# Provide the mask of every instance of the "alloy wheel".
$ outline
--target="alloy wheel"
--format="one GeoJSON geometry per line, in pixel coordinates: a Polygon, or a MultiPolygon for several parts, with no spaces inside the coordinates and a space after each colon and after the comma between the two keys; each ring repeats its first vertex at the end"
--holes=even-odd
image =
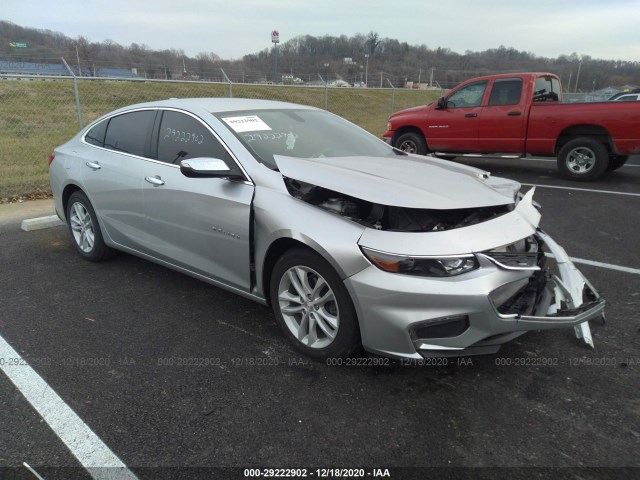
{"type": "Polygon", "coordinates": [[[287,327],[297,340],[307,347],[317,349],[324,348],[333,342],[338,332],[339,324],[339,310],[335,295],[328,283],[321,275],[311,268],[304,266],[294,266],[286,271],[282,276],[278,288],[278,299],[281,313],[287,327]]]}

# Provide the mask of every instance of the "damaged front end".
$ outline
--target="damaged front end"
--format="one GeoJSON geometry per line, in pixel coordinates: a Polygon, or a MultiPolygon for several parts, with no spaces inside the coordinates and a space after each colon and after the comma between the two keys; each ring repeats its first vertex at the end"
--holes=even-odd
{"type": "Polygon", "coordinates": [[[405,186],[399,177],[388,183],[377,172],[367,173],[361,161],[347,162],[345,167],[329,163],[319,165],[305,164],[303,169],[297,169],[284,157],[278,159],[284,185],[291,196],[326,212],[345,218],[364,227],[357,244],[370,266],[343,279],[359,316],[362,345],[371,352],[393,357],[418,359],[436,356],[463,356],[496,353],[501,346],[528,331],[574,327],[577,336],[593,347],[588,321],[603,315],[605,302],[573,264],[564,250],[539,228],[540,214],[533,198],[535,188],[522,195],[516,182],[479,175],[457,176],[458,185],[450,184],[446,175],[440,175],[441,183],[432,178],[427,188],[415,180],[405,186]]]}
{"type": "Polygon", "coordinates": [[[397,232],[431,232],[442,231],[465,227],[490,220],[514,210],[514,203],[475,208],[462,208],[442,210],[419,208],[412,208],[376,203],[360,199],[319,186],[285,177],[284,181],[290,195],[332,213],[340,215],[364,226],[378,230],[397,232]]]}
{"type": "Polygon", "coordinates": [[[532,274],[524,284],[514,283],[506,284],[491,292],[489,297],[498,315],[502,320],[515,322],[516,331],[561,328],[574,326],[577,337],[583,339],[588,346],[594,347],[588,321],[604,315],[605,302],[570,260],[565,251],[550,237],[539,229],[535,235],[525,240],[527,245],[525,250],[508,252],[490,251],[477,254],[488,259],[502,268],[513,269],[531,270],[532,274]]]}

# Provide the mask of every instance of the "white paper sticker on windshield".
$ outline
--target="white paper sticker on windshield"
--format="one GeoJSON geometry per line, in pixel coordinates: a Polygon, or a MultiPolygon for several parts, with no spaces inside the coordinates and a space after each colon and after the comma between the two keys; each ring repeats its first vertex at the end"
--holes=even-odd
{"type": "Polygon", "coordinates": [[[222,118],[235,132],[240,133],[246,132],[257,131],[272,130],[262,119],[255,115],[247,116],[230,117],[222,118]]]}

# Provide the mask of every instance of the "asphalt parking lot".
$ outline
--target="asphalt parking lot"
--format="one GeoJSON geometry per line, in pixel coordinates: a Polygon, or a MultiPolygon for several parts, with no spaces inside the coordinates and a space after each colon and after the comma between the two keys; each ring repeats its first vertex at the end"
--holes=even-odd
{"type": "Polygon", "coordinates": [[[0,337],[45,381],[42,397],[54,392],[96,436],[79,440],[92,449],[106,448],[127,468],[109,471],[87,470],[6,375],[0,372],[0,478],[123,478],[249,478],[257,474],[244,469],[306,469],[308,477],[337,476],[331,468],[350,469],[348,478],[388,472],[391,478],[465,477],[488,478],[640,478],[640,241],[640,155],[624,167],[593,183],[573,183],[560,179],[551,161],[462,158],[458,160],[529,185],[539,185],[534,198],[543,206],[542,227],[575,258],[599,263],[577,265],[607,300],[607,323],[590,322],[596,349],[592,350],[577,341],[572,330],[532,332],[505,346],[498,354],[423,366],[405,366],[398,362],[361,361],[359,365],[330,365],[310,361],[293,350],[280,333],[268,308],[143,260],[123,254],[101,264],[86,263],[75,253],[65,226],[30,232],[20,231],[18,218],[0,222],[0,337]]]}

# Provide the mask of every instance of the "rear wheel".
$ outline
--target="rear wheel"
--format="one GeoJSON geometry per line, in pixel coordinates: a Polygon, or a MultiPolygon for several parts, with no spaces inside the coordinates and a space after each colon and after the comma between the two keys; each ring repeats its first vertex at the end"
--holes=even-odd
{"type": "Polygon", "coordinates": [[[276,320],[284,334],[299,351],[315,359],[325,359],[329,357],[345,358],[359,349],[360,336],[356,312],[347,290],[340,278],[330,264],[315,252],[305,249],[295,249],[284,254],[277,262],[271,274],[270,297],[276,320]]]}
{"type": "Polygon", "coordinates": [[[395,143],[395,147],[407,153],[426,155],[427,153],[427,147],[426,142],[424,138],[421,134],[414,132],[408,132],[399,136],[395,143]]]}
{"type": "Polygon", "coordinates": [[[627,161],[629,157],[625,155],[615,155],[611,157],[610,156],[609,163],[607,169],[607,171],[614,171],[622,167],[627,161]]]}
{"type": "Polygon", "coordinates": [[[69,197],[66,215],[67,223],[76,249],[82,257],[89,261],[96,262],[106,259],[112,256],[114,252],[104,242],[95,212],[90,202],[84,193],[80,191],[76,191],[69,197]]]}
{"type": "Polygon", "coordinates": [[[609,162],[609,155],[607,149],[604,144],[595,139],[588,137],[580,137],[567,142],[559,151],[557,160],[558,168],[562,176],[570,180],[585,181],[591,181],[596,179],[602,175],[607,169],[609,162]]]}

